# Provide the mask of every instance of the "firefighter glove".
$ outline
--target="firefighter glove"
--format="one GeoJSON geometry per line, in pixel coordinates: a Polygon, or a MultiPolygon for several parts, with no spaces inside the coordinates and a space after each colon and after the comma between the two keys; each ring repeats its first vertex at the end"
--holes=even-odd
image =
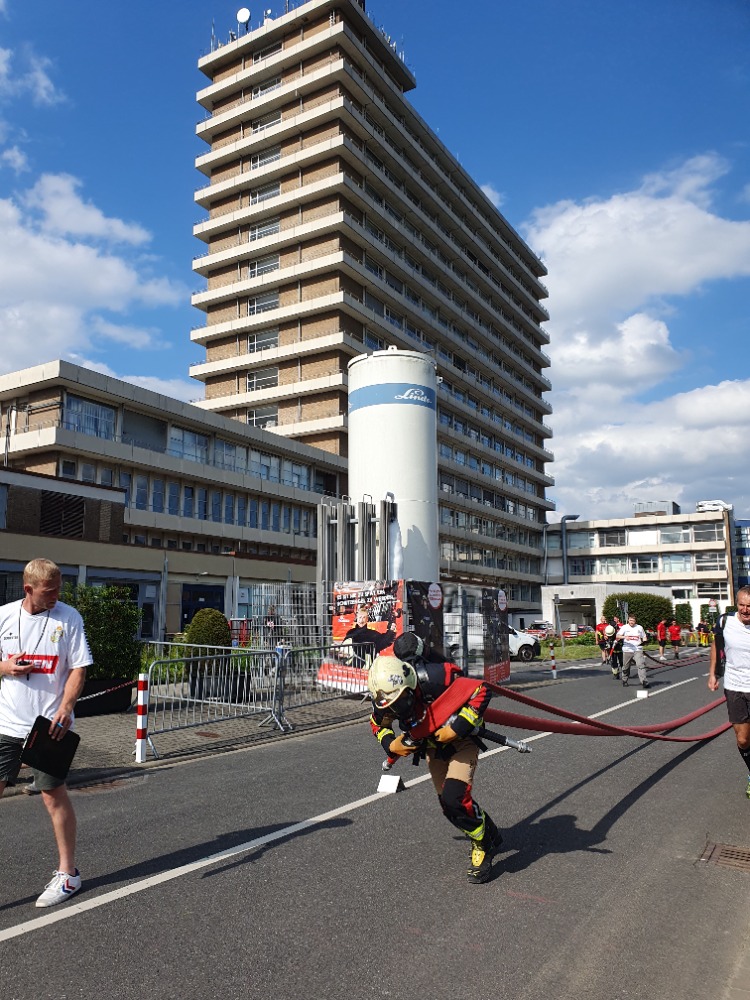
{"type": "Polygon", "coordinates": [[[456,739],[458,735],[454,729],[450,725],[446,724],[441,727],[434,733],[434,737],[437,742],[443,744],[448,743],[456,739]]]}
{"type": "Polygon", "coordinates": [[[390,744],[387,750],[388,754],[403,757],[410,755],[419,749],[419,744],[408,745],[404,741],[407,737],[403,734],[399,734],[390,744]]]}

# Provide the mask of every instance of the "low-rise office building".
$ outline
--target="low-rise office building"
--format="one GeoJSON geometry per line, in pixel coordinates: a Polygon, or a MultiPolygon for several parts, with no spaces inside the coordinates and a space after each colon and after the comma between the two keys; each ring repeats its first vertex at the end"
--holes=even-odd
{"type": "Polygon", "coordinates": [[[71,582],[125,582],[142,609],[144,638],[178,632],[200,607],[218,607],[230,617],[248,615],[258,586],[290,582],[315,586],[317,504],[324,494],[338,494],[345,469],[344,459],[135,386],[61,360],[0,377],[0,426],[5,453],[0,476],[0,528],[4,544],[0,556],[0,597],[10,600],[17,596],[19,570],[31,557],[42,555],[59,561],[71,582]]]}
{"type": "Polygon", "coordinates": [[[550,525],[547,532],[546,586],[543,592],[543,614],[549,616],[555,591],[559,594],[567,620],[592,625],[598,620],[604,599],[614,586],[617,591],[642,590],[656,587],[675,602],[690,604],[694,623],[700,620],[702,608],[709,606],[721,610],[733,603],[736,587],[734,568],[735,531],[732,506],[722,501],[705,501],[698,504],[696,512],[683,515],[677,503],[637,503],[633,517],[586,521],[569,519],[563,524],[550,525]],[[564,535],[566,552],[561,551],[564,535]]]}

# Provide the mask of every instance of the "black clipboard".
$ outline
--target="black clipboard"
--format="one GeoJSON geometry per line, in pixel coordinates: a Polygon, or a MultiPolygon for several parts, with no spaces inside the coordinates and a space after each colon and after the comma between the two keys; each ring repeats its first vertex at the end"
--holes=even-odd
{"type": "Polygon", "coordinates": [[[53,740],[48,733],[52,722],[43,716],[37,716],[22,748],[21,762],[61,780],[66,778],[81,738],[73,731],[67,731],[62,740],[53,740]]]}

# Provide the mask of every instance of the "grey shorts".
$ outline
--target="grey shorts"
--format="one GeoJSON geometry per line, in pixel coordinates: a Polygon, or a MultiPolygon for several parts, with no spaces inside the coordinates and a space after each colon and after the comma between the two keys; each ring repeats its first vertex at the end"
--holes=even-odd
{"type": "Polygon", "coordinates": [[[741,692],[725,690],[726,701],[729,721],[734,725],[738,724],[742,724],[750,722],[750,692],[741,692]]]}
{"type": "MultiPolygon", "coordinates": [[[[25,739],[0,734],[0,782],[14,783],[19,773],[21,765],[21,753],[25,739]]],[[[55,777],[39,770],[32,768],[30,770],[34,777],[36,788],[45,791],[50,791],[65,784],[64,780],[55,777]]]]}

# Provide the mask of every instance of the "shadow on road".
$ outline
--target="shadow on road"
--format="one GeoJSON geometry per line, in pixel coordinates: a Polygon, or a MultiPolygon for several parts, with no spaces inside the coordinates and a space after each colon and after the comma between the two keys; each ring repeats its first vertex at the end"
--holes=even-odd
{"type": "MultiPolygon", "coordinates": [[[[83,888],[75,897],[76,901],[82,900],[93,890],[109,886],[117,886],[172,870],[226,851],[231,850],[294,825],[296,821],[255,828],[248,828],[219,835],[215,839],[141,861],[94,878],[84,878],[83,888]]],[[[322,829],[332,830],[349,826],[354,821],[344,818],[336,818],[307,826],[255,848],[249,848],[246,855],[232,859],[231,863],[209,872],[197,873],[207,877],[255,860],[270,848],[322,829]]],[[[13,901],[0,906],[1,913],[34,903],[37,898],[37,894],[13,901]]],[[[217,857],[217,864],[223,859],[217,857]]]]}
{"type": "Polygon", "coordinates": [[[655,771],[648,775],[599,820],[591,830],[577,828],[577,817],[569,813],[545,817],[545,814],[582,788],[597,780],[626,760],[647,749],[653,742],[649,741],[636,747],[563,792],[538,810],[504,832],[504,851],[517,850],[516,854],[503,858],[497,869],[498,876],[503,872],[519,872],[530,866],[538,859],[548,854],[581,851],[606,854],[611,852],[605,847],[598,846],[604,843],[611,828],[644,794],[702,747],[700,743],[689,746],[655,771]]]}

